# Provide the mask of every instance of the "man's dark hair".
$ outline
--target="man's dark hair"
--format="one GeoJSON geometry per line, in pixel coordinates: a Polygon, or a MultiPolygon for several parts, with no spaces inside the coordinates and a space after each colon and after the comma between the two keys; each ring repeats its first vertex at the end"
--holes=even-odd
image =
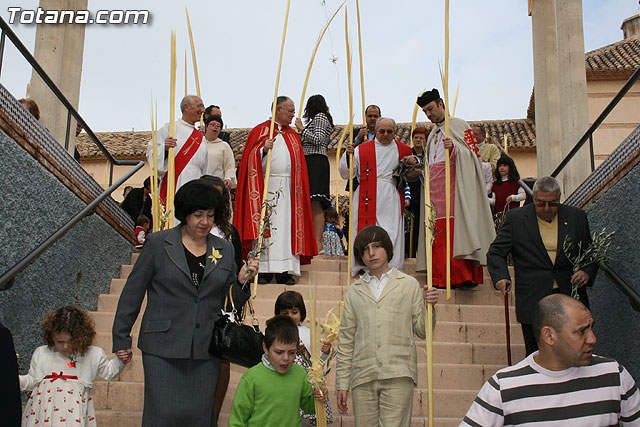
{"type": "Polygon", "coordinates": [[[381,111],[380,107],[374,104],[370,104],[372,105],[367,106],[365,110],[365,116],[370,108],[377,108],[378,112],[378,116],[379,114],[381,117],[381,111]]]}
{"type": "Polygon", "coordinates": [[[356,236],[353,244],[355,261],[361,265],[365,265],[362,259],[362,257],[368,244],[375,242],[380,242],[382,246],[385,250],[387,255],[388,261],[393,258],[393,245],[386,231],[382,227],[375,225],[371,225],[362,229],[356,236]]]}
{"type": "Polygon", "coordinates": [[[282,310],[290,310],[295,308],[299,309],[300,313],[300,322],[304,321],[306,317],[306,309],[303,298],[301,294],[295,291],[285,291],[279,295],[275,303],[274,315],[280,315],[282,310]]]}
{"type": "Polygon", "coordinates": [[[150,177],[148,177],[144,180],[143,184],[143,188],[150,190],[150,177]]]}
{"type": "Polygon", "coordinates": [[[533,332],[537,342],[539,342],[542,328],[548,326],[552,328],[557,332],[561,332],[564,326],[568,321],[566,310],[567,304],[577,304],[582,310],[589,310],[580,301],[563,294],[553,294],[547,296],[539,301],[535,306],[533,311],[532,326],[533,332]]]}
{"type": "Polygon", "coordinates": [[[211,115],[211,110],[215,108],[220,109],[220,107],[216,105],[210,105],[205,109],[204,114],[207,116],[211,115]]]}
{"type": "Polygon", "coordinates": [[[293,319],[286,315],[278,315],[266,321],[266,326],[264,342],[267,349],[269,349],[273,343],[277,340],[284,344],[299,344],[299,337],[298,328],[293,319]]]}
{"type": "Polygon", "coordinates": [[[219,123],[222,131],[224,126],[222,118],[218,115],[211,115],[209,116],[208,116],[205,122],[205,129],[211,121],[215,121],[219,123]]]}

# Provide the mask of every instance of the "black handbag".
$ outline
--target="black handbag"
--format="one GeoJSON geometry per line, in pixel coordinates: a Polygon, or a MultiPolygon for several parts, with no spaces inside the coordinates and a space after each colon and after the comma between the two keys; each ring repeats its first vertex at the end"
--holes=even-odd
{"type": "Polygon", "coordinates": [[[251,367],[261,362],[262,355],[264,354],[263,346],[264,336],[260,330],[250,298],[247,302],[252,318],[252,325],[247,325],[242,323],[244,316],[236,310],[233,300],[231,286],[225,300],[224,308],[227,304],[227,300],[231,302],[233,315],[235,320],[231,320],[230,316],[226,314],[221,316],[214,324],[213,335],[209,350],[211,354],[235,364],[246,367],[251,367]]]}

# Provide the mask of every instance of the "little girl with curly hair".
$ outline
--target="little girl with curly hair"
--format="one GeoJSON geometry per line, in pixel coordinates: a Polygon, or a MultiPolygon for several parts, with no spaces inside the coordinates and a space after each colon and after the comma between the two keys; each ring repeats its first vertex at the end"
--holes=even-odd
{"type": "Polygon", "coordinates": [[[99,347],[91,345],[96,334],[94,324],[87,312],[75,306],[67,306],[46,314],[42,326],[45,345],[38,347],[33,354],[28,374],[19,376],[21,391],[33,390],[23,413],[22,426],[48,425],[53,426],[96,426],[95,411],[91,395],[96,375],[108,380],[115,378],[124,369],[124,364],[118,357],[108,360],[104,351],[99,347]]]}

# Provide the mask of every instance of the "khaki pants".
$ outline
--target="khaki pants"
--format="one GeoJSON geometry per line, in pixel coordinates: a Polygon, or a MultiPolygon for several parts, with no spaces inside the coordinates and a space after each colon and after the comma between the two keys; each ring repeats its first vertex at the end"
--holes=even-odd
{"type": "Polygon", "coordinates": [[[372,381],[355,387],[352,391],[353,408],[356,427],[390,427],[394,426],[401,427],[410,426],[412,414],[413,393],[414,385],[412,379],[407,377],[372,381]]]}

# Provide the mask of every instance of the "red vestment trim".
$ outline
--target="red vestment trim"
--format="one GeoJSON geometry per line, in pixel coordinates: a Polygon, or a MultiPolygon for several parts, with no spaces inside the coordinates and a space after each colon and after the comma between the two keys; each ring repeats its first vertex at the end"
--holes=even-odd
{"type": "MultiPolygon", "coordinates": [[[[250,133],[246,142],[239,170],[233,222],[239,232],[243,245],[244,256],[251,248],[253,241],[258,239],[264,183],[261,149],[269,136],[270,119],[254,128],[250,133]]],[[[274,130],[274,138],[279,132],[283,136],[291,158],[291,191],[290,195],[292,204],[291,225],[292,253],[300,256],[301,264],[308,264],[313,256],[317,254],[317,247],[311,213],[307,167],[300,139],[297,132],[288,126],[282,127],[279,131],[276,123],[274,130]]]]}
{"type": "MultiPolygon", "coordinates": [[[[371,140],[359,145],[359,161],[360,169],[359,178],[360,186],[358,214],[358,232],[366,226],[376,224],[377,183],[377,173],[375,147],[375,140],[371,140]]],[[[399,160],[412,154],[411,147],[403,143],[394,140],[398,148],[399,160]]],[[[404,212],[404,189],[399,190],[400,198],[401,212],[404,212]]]]}
{"type": "MultiPolygon", "coordinates": [[[[185,143],[184,143],[175,156],[175,176],[174,189],[177,182],[178,178],[181,173],[197,151],[203,139],[203,134],[195,128],[192,133],[185,143]]],[[[168,188],[168,172],[164,177],[161,184],[159,196],[160,202],[164,205],[166,205],[166,200],[168,188]]]]}

